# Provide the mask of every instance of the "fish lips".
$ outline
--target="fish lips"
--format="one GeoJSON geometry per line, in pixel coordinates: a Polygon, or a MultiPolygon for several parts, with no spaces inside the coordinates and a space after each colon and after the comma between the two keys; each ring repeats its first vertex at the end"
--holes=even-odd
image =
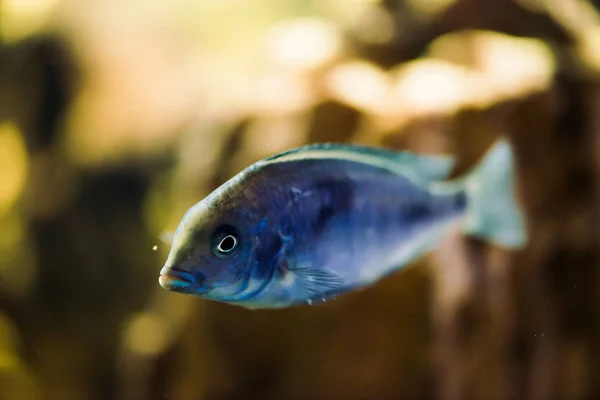
{"type": "Polygon", "coordinates": [[[184,293],[202,294],[206,293],[210,290],[203,282],[199,281],[197,277],[190,273],[171,267],[164,266],[160,273],[159,284],[166,290],[184,293]]]}

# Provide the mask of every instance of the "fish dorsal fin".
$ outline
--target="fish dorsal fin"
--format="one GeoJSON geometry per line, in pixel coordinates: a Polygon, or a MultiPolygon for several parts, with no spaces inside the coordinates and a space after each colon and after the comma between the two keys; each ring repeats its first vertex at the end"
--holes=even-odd
{"type": "Polygon", "coordinates": [[[397,173],[417,182],[424,183],[445,180],[451,172],[454,166],[454,161],[451,156],[418,154],[408,151],[393,151],[387,149],[348,144],[320,143],[309,145],[283,152],[265,159],[260,163],[265,164],[306,160],[327,159],[335,159],[359,162],[371,165],[397,173]]]}

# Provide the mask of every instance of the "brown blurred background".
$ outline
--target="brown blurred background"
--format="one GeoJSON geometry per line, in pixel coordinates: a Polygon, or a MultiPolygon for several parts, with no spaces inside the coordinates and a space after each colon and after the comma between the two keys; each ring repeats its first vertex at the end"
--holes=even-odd
{"type": "Polygon", "coordinates": [[[599,167],[600,163],[600,18],[598,2],[579,0],[0,0],[0,400],[153,399],[600,399],[599,167]],[[514,145],[518,169],[518,191],[530,225],[530,243],[524,251],[508,252],[457,235],[449,238],[433,254],[364,291],[321,306],[275,311],[251,311],[166,292],[157,285],[158,273],[170,249],[159,240],[161,233],[175,228],[184,211],[237,172],[260,158],[309,142],[351,142],[431,153],[451,153],[459,159],[456,175],[468,170],[498,136],[507,135],[514,145]]]}

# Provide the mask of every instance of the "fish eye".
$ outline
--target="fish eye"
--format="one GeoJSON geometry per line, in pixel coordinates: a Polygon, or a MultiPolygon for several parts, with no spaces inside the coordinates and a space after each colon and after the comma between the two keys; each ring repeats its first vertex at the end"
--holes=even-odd
{"type": "Polygon", "coordinates": [[[234,254],[234,253],[239,246],[239,233],[235,227],[228,225],[223,225],[216,229],[213,235],[213,252],[217,257],[224,258],[228,257],[234,254]]]}
{"type": "Polygon", "coordinates": [[[237,238],[231,235],[228,235],[223,238],[219,244],[218,243],[217,250],[221,253],[229,253],[233,251],[237,246],[237,238]]]}

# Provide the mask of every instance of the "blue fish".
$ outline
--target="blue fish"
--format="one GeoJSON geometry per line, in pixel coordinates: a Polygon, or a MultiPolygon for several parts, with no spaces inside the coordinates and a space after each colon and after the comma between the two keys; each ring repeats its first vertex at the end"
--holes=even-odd
{"type": "Polygon", "coordinates": [[[449,157],[342,144],[315,144],[284,152],[253,164],[228,181],[186,212],[174,234],[171,250],[158,282],[164,289],[253,309],[286,307],[327,301],[342,294],[367,287],[433,249],[452,228],[459,225],[466,234],[474,235],[506,248],[521,248],[527,243],[525,220],[516,202],[513,186],[513,164],[511,148],[503,138],[497,142],[473,171],[456,180],[446,180],[455,163],[449,157]]]}

